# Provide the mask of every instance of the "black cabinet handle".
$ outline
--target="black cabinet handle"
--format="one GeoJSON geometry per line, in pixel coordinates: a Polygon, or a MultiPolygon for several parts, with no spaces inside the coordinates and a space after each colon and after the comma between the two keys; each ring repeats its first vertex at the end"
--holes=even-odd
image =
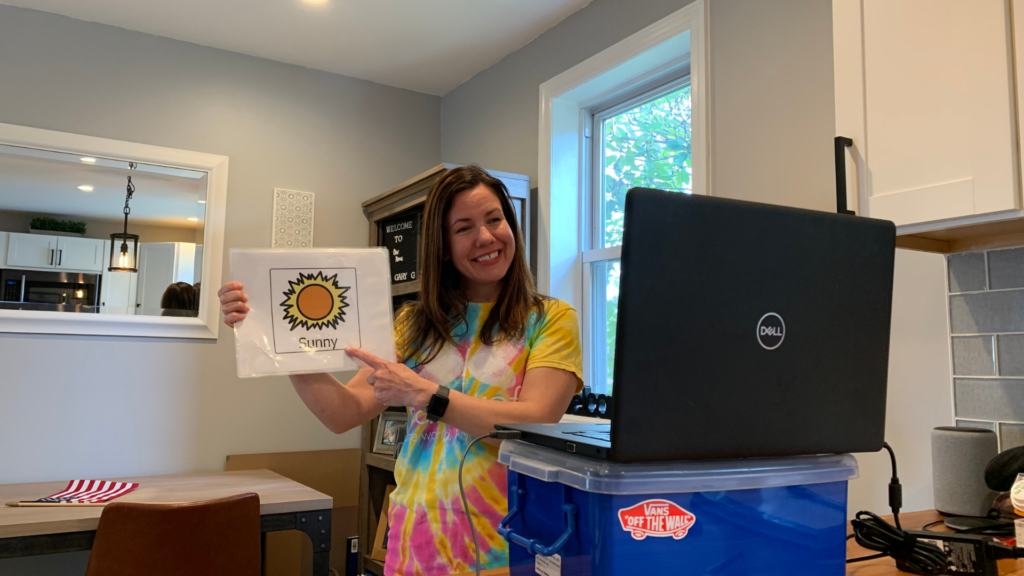
{"type": "Polygon", "coordinates": [[[849,138],[840,136],[836,136],[834,145],[835,153],[836,185],[836,191],[837,213],[852,215],[857,215],[854,211],[847,209],[847,202],[846,167],[845,150],[853,145],[853,140],[849,138]]]}
{"type": "Polygon", "coordinates": [[[54,263],[55,254],[55,250],[51,249],[51,257],[49,265],[51,265],[51,267],[54,263]]]}
{"type": "Polygon", "coordinates": [[[58,266],[60,266],[62,262],[62,250],[59,250],[58,262],[58,266]]]}

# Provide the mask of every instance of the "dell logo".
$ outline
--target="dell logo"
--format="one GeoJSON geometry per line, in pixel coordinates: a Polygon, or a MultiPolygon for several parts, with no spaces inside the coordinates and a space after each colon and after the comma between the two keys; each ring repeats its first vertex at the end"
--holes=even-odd
{"type": "Polygon", "coordinates": [[[785,335],[785,324],[780,315],[771,312],[762,316],[757,326],[756,334],[759,344],[767,350],[773,350],[779,347],[783,342],[785,335]]]}

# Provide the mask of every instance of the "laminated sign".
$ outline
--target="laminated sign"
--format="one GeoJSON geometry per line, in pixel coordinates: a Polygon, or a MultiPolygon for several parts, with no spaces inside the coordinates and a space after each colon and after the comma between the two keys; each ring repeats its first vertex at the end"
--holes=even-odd
{"type": "Polygon", "coordinates": [[[345,347],[358,347],[386,360],[395,361],[390,290],[390,273],[387,251],[381,248],[336,248],[332,249],[235,249],[231,251],[232,280],[243,284],[250,310],[244,321],[235,325],[237,374],[243,378],[282,374],[294,374],[354,370],[364,365],[345,354],[345,347]]]}

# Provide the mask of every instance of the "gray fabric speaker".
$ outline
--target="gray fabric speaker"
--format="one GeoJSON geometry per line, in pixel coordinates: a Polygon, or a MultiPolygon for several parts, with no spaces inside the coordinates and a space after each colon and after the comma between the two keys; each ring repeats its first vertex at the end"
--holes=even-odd
{"type": "Polygon", "coordinates": [[[962,427],[937,427],[931,434],[934,499],[934,507],[941,513],[954,516],[985,516],[989,511],[997,494],[986,486],[984,475],[986,466],[998,453],[997,436],[992,430],[962,427]]]}

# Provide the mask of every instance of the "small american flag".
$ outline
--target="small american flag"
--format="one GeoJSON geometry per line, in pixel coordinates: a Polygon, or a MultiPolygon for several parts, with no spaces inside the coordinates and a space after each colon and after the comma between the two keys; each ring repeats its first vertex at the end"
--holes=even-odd
{"type": "Polygon", "coordinates": [[[140,485],[136,483],[130,483],[94,480],[71,480],[65,490],[44,498],[34,501],[40,503],[104,503],[130,492],[140,485]]]}

